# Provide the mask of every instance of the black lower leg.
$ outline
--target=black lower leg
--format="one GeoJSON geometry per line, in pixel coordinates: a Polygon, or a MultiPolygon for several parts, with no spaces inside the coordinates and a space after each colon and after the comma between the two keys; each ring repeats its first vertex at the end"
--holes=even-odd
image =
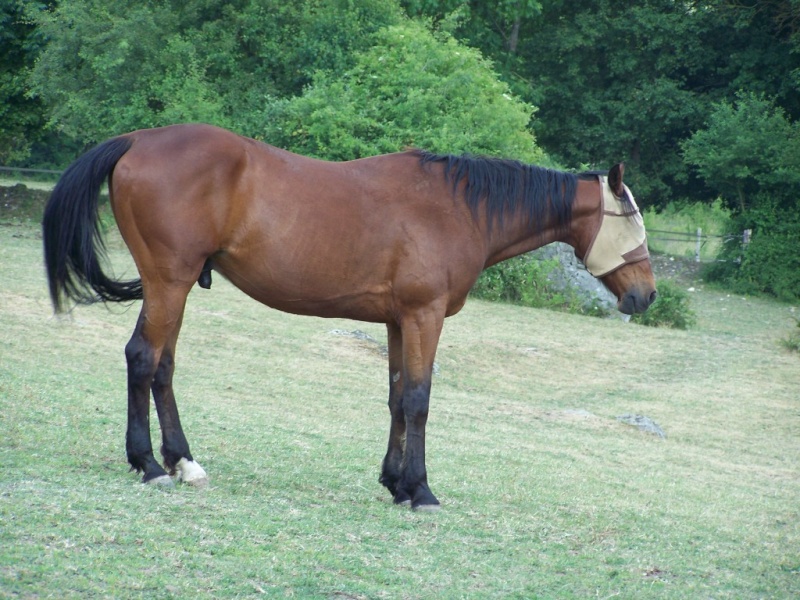
{"type": "Polygon", "coordinates": [[[406,421],[406,438],[405,451],[401,468],[401,478],[398,484],[398,495],[404,494],[410,499],[412,508],[433,507],[438,506],[439,502],[428,486],[425,462],[425,429],[427,420],[430,389],[430,383],[424,383],[406,389],[403,396],[403,405],[406,421]]]}
{"type": "Polygon", "coordinates": [[[403,409],[403,391],[404,381],[402,377],[403,362],[402,349],[402,337],[399,325],[390,322],[387,326],[389,361],[389,407],[391,418],[387,452],[383,461],[379,482],[387,488],[393,496],[396,503],[404,503],[411,500],[402,490],[398,495],[398,483],[401,477],[401,467],[404,453],[406,425],[403,409]]]}
{"type": "Polygon", "coordinates": [[[172,475],[174,474],[177,463],[183,458],[193,460],[188,444],[182,429],[172,386],[172,380],[174,369],[174,360],[172,350],[164,350],[153,380],[152,391],[162,433],[162,441],[161,452],[165,465],[172,475]]]}
{"type": "Polygon", "coordinates": [[[387,488],[395,499],[395,503],[403,503],[411,500],[397,485],[401,477],[401,469],[405,440],[405,418],[401,406],[402,398],[390,397],[391,422],[387,452],[383,461],[379,482],[387,488]]]}
{"type": "Polygon", "coordinates": [[[147,482],[167,474],[154,458],[150,434],[149,411],[150,386],[155,370],[152,348],[136,332],[133,337],[126,347],[126,356],[128,368],[128,421],[126,439],[126,448],[128,460],[133,470],[143,473],[143,482],[147,482]]]}

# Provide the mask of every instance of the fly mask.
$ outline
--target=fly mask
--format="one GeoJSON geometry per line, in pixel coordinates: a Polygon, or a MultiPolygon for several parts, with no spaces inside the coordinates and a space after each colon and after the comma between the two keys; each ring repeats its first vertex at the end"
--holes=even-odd
{"type": "Polygon", "coordinates": [[[641,214],[628,187],[623,187],[630,200],[629,204],[623,202],[612,191],[605,176],[599,176],[603,207],[600,226],[596,232],[583,259],[586,268],[595,277],[599,278],[627,264],[638,262],[649,257],[645,230],[641,214]]]}

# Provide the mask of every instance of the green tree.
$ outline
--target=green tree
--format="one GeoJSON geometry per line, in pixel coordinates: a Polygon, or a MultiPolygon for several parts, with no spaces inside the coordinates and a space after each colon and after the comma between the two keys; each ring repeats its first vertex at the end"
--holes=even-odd
{"type": "Polygon", "coordinates": [[[87,145],[123,131],[185,121],[205,121],[229,127],[249,136],[261,130],[268,104],[275,98],[300,93],[316,70],[342,70],[350,64],[354,50],[362,48],[373,31],[400,18],[398,6],[389,0],[308,0],[288,3],[281,0],[215,2],[211,0],[121,0],[111,3],[100,0],[62,0],[55,9],[31,11],[48,43],[31,75],[32,90],[48,109],[50,126],[87,145]]]}
{"type": "Polygon", "coordinates": [[[768,197],[787,207],[795,203],[800,195],[800,126],[788,120],[784,111],[759,94],[744,92],[739,94],[734,102],[723,101],[715,104],[704,128],[697,131],[682,144],[685,161],[696,169],[706,182],[727,201],[729,207],[740,213],[746,213],[762,197],[768,197]]]}
{"type": "Polygon", "coordinates": [[[745,292],[766,292],[787,300],[800,299],[800,259],[796,253],[800,243],[800,124],[789,120],[783,110],[762,96],[754,93],[741,93],[733,103],[725,101],[716,104],[705,126],[682,145],[686,162],[697,170],[734,211],[734,235],[745,229],[752,230],[751,242],[743,249],[735,236],[722,253],[724,262],[714,266],[709,273],[710,278],[723,281],[745,292]]]}
{"type": "MultiPolygon", "coordinates": [[[[25,10],[27,3],[22,0],[1,0],[0,5],[0,164],[18,162],[28,158],[32,146],[41,136],[41,131],[45,123],[44,108],[39,101],[27,97],[28,90],[27,75],[43,44],[34,24],[28,17],[25,10]]],[[[46,4],[42,3],[36,6],[44,8],[46,4]]]]}
{"type": "Polygon", "coordinates": [[[710,201],[714,197],[702,179],[683,162],[679,142],[701,127],[714,102],[733,99],[737,90],[746,89],[774,97],[793,119],[800,116],[800,42],[797,0],[704,0],[696,1],[652,0],[636,3],[622,3],[611,0],[540,0],[537,7],[533,2],[480,3],[468,0],[403,0],[408,11],[441,19],[449,11],[456,11],[460,18],[454,32],[457,38],[482,50],[496,65],[501,75],[521,98],[540,108],[532,125],[541,146],[563,164],[604,166],[624,159],[628,164],[626,176],[644,205],[661,206],[677,198],[710,201]],[[503,8],[514,5],[519,9],[516,18],[509,19],[503,8]]]}
{"type": "Polygon", "coordinates": [[[409,22],[385,28],[376,33],[369,49],[356,54],[354,67],[343,73],[319,72],[304,95],[277,104],[264,135],[283,146],[308,155],[340,160],[401,150],[409,146],[423,147],[432,151],[453,153],[468,152],[513,157],[530,162],[546,160],[527,127],[534,108],[514,98],[479,52],[462,45],[445,33],[434,34],[420,22],[409,22]]]}

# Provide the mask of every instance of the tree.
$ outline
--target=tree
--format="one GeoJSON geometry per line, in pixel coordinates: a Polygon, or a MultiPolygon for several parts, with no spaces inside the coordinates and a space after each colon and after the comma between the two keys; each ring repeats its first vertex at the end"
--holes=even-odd
{"type": "Polygon", "coordinates": [[[534,108],[514,98],[506,85],[499,81],[490,65],[477,51],[464,46],[445,33],[434,34],[420,22],[409,21],[380,30],[375,34],[369,49],[356,54],[354,66],[345,73],[319,72],[303,95],[278,104],[264,136],[283,146],[308,155],[341,160],[401,150],[409,146],[423,147],[435,152],[457,153],[466,152],[500,155],[539,163],[546,159],[527,128],[534,108]]]}
{"type": "Polygon", "coordinates": [[[784,111],[763,96],[749,92],[741,92],[734,103],[726,101],[716,103],[705,126],[682,144],[685,161],[697,170],[704,180],[726,200],[730,208],[740,213],[745,213],[757,204],[759,196],[768,197],[786,209],[800,199],[800,126],[788,120],[784,111]]]}
{"type": "Polygon", "coordinates": [[[713,193],[682,160],[679,143],[701,127],[714,102],[733,99],[740,88],[773,97],[792,119],[800,117],[800,38],[797,34],[798,0],[701,0],[681,3],[674,0],[648,0],[637,3],[622,3],[611,0],[540,0],[537,7],[531,2],[482,3],[466,0],[403,0],[408,9],[443,20],[447,10],[460,15],[454,36],[481,49],[497,66],[502,77],[522,99],[540,107],[532,126],[542,147],[563,164],[575,167],[589,165],[601,167],[624,159],[628,165],[627,178],[644,205],[663,205],[675,199],[713,201],[713,193]],[[512,21],[503,15],[503,8],[513,5],[523,8],[512,21]],[[508,43],[512,30],[517,44],[508,43]]]}
{"type": "Polygon", "coordinates": [[[300,93],[317,69],[345,70],[355,49],[361,48],[373,31],[400,18],[398,6],[389,0],[308,0],[288,3],[281,0],[215,2],[211,0],[120,0],[111,3],[100,0],[62,0],[55,9],[33,11],[40,31],[49,41],[31,75],[32,90],[48,109],[50,126],[87,145],[123,131],[187,121],[208,121],[253,136],[261,128],[267,106],[275,98],[300,93]]]}
{"type": "MultiPolygon", "coordinates": [[[[44,108],[41,103],[28,97],[27,75],[43,44],[34,24],[26,15],[25,8],[27,3],[22,0],[3,0],[0,4],[0,164],[4,164],[22,161],[29,156],[31,147],[41,136],[41,131],[45,123],[44,108]]],[[[43,8],[47,5],[39,4],[43,8]]]]}
{"type": "Polygon", "coordinates": [[[720,195],[734,211],[734,226],[737,234],[744,229],[752,230],[751,242],[742,250],[737,240],[725,248],[721,257],[726,261],[714,267],[708,275],[713,279],[721,280],[745,292],[767,292],[780,298],[793,301],[800,298],[800,259],[796,253],[800,243],[800,123],[790,121],[783,110],[761,95],[742,91],[734,102],[724,101],[716,104],[705,126],[682,144],[685,159],[720,195]]]}

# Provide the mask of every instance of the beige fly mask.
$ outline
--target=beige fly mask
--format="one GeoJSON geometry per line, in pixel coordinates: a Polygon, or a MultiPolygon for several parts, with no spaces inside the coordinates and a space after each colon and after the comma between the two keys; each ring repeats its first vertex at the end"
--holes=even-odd
{"type": "Polygon", "coordinates": [[[630,206],[626,206],[612,191],[605,176],[599,176],[601,186],[603,207],[600,225],[583,259],[586,268],[593,275],[599,278],[627,264],[638,262],[645,259],[649,256],[643,219],[629,189],[625,186],[625,190],[630,199],[630,206]]]}

